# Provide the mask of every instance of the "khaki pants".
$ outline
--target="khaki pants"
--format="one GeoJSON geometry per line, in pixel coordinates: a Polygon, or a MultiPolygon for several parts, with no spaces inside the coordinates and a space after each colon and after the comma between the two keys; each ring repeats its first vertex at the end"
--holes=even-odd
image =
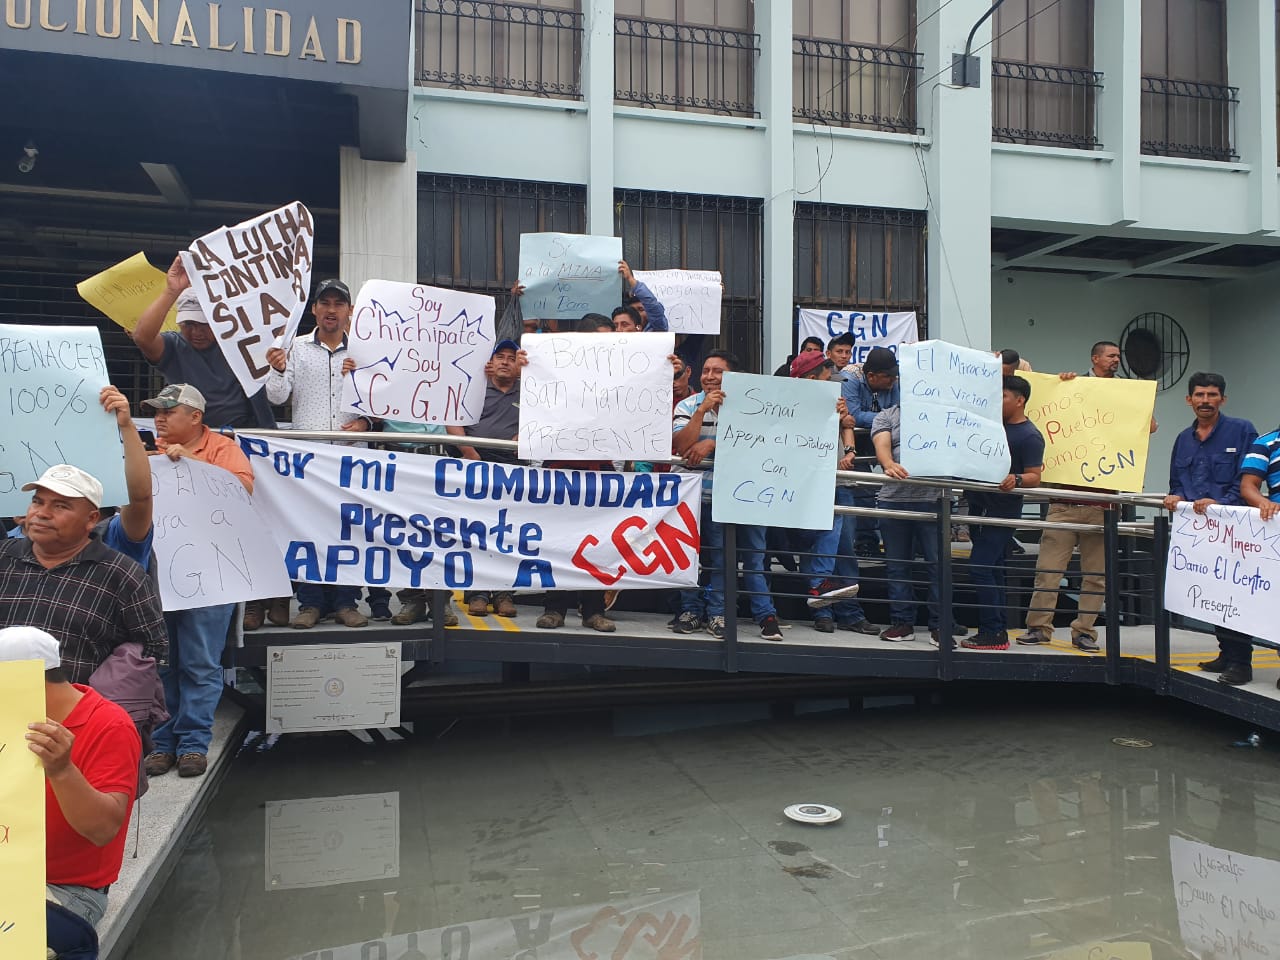
{"type": "MultiPolygon", "coordinates": [[[[1047,529],[1042,532],[1034,593],[1026,620],[1026,628],[1040,628],[1052,633],[1054,611],[1057,605],[1059,585],[1074,550],[1078,545],[1083,573],[1077,616],[1071,624],[1072,637],[1083,634],[1097,641],[1097,632],[1093,625],[1103,605],[1106,580],[1104,534],[1047,529]]],[[[1050,522],[1102,525],[1105,510],[1099,506],[1050,504],[1046,519],[1050,522]]]]}

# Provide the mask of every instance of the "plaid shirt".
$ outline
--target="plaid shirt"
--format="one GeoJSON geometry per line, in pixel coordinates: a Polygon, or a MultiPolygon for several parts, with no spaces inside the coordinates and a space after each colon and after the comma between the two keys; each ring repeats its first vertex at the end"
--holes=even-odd
{"type": "Polygon", "coordinates": [[[30,540],[8,539],[0,543],[0,627],[26,625],[45,630],[60,641],[63,664],[72,682],[84,683],[116,646],[131,640],[142,642],[144,655],[154,656],[160,665],[167,661],[168,642],[157,588],[142,566],[93,539],[74,559],[47,570],[34,557],[30,540]]]}

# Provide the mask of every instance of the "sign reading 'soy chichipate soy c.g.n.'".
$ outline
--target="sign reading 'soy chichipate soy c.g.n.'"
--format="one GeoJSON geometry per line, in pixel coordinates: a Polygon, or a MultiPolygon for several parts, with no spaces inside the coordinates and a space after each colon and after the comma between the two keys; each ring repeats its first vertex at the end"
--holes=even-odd
{"type": "Polygon", "coordinates": [[[296,202],[230,227],[222,227],[196,240],[181,256],[194,292],[213,329],[218,344],[246,394],[252,396],[262,387],[269,369],[265,354],[274,344],[288,351],[309,300],[314,230],[311,214],[303,204],[296,202]]]}
{"type": "Polygon", "coordinates": [[[241,434],[239,440],[255,471],[254,499],[284,556],[289,580],[323,583],[435,589],[599,589],[612,586],[630,589],[694,586],[698,575],[700,476],[695,474],[576,471],[338,447],[289,439],[241,434]]]}

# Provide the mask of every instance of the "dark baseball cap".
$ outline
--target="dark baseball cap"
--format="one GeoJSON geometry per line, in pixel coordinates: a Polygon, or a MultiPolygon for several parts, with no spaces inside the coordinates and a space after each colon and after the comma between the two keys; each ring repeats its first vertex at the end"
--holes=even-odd
{"type": "Polygon", "coordinates": [[[499,352],[505,350],[510,350],[514,352],[518,352],[520,348],[517,342],[511,339],[505,339],[498,342],[493,349],[491,356],[495,355],[499,352]]]}
{"type": "Polygon", "coordinates": [[[323,280],[317,286],[314,297],[317,301],[322,297],[328,293],[336,293],[340,295],[349,303],[353,302],[349,288],[343,281],[335,278],[323,280]]]}
{"type": "Polygon", "coordinates": [[[897,356],[892,350],[884,347],[874,347],[867,354],[862,364],[863,373],[884,373],[897,374],[899,367],[897,356]]]}

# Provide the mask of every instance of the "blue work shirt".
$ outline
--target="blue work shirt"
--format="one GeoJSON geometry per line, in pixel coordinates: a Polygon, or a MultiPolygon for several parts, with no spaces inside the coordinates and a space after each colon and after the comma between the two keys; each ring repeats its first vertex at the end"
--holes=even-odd
{"type": "Polygon", "coordinates": [[[900,401],[899,381],[895,380],[890,389],[877,391],[871,389],[860,370],[847,375],[841,385],[841,394],[845,401],[849,414],[854,417],[857,427],[870,429],[877,413],[899,405],[900,401]]]}
{"type": "Polygon", "coordinates": [[[669,330],[669,326],[664,307],[657,299],[643,282],[637,281],[632,289],[631,293],[643,305],[646,317],[645,332],[665,332],[669,330]]]}
{"type": "Polygon", "coordinates": [[[1190,501],[1208,498],[1225,505],[1238,505],[1242,503],[1240,496],[1240,478],[1243,461],[1259,434],[1252,423],[1243,419],[1221,415],[1207,438],[1201,441],[1196,432],[1195,424],[1181,431],[1175,440],[1171,456],[1169,492],[1190,501]]]}

